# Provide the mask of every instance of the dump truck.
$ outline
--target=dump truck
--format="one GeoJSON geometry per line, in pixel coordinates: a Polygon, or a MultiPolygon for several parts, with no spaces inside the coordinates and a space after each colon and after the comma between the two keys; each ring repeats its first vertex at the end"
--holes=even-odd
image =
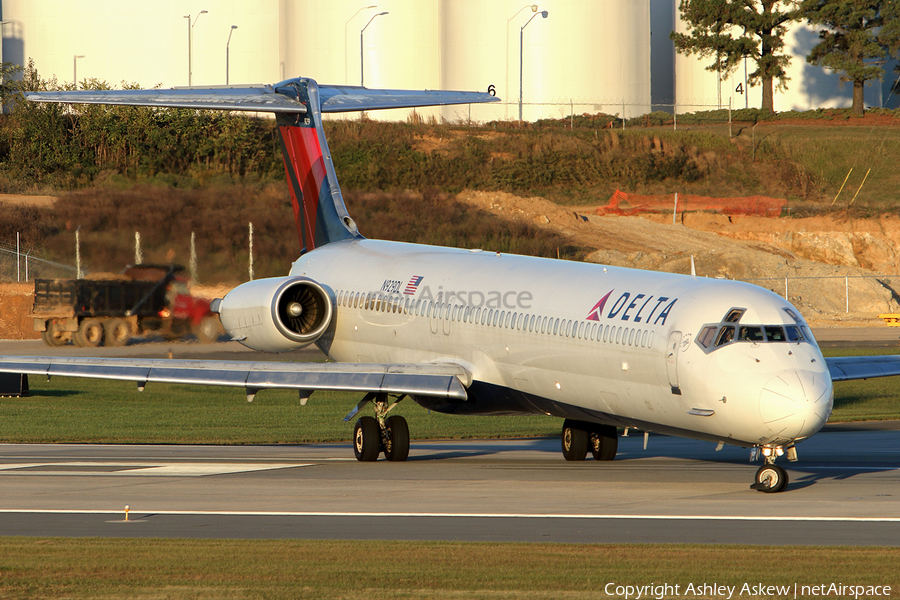
{"type": "Polygon", "coordinates": [[[188,276],[180,265],[162,265],[141,264],[127,267],[120,276],[110,279],[35,279],[34,303],[31,315],[34,320],[34,330],[41,332],[41,338],[48,346],[62,346],[71,342],[75,345],[88,347],[125,345],[131,337],[151,333],[158,333],[168,340],[177,340],[193,334],[202,342],[215,341],[222,332],[217,315],[211,312],[209,301],[190,295],[188,276]]]}

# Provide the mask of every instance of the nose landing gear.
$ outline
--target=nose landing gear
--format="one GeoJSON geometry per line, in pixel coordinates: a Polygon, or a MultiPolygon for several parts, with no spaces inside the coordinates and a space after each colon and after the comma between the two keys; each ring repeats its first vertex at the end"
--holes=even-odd
{"type": "Polygon", "coordinates": [[[781,467],[775,464],[776,458],[787,453],[788,461],[797,461],[797,454],[795,446],[791,445],[785,448],[781,446],[768,446],[754,448],[751,454],[751,462],[756,460],[761,453],[766,463],[756,472],[755,482],[750,488],[766,493],[775,493],[783,491],[787,487],[789,480],[787,472],[781,467]]]}
{"type": "Polygon", "coordinates": [[[783,491],[786,487],[789,480],[787,472],[781,467],[773,463],[761,466],[756,474],[756,482],[750,488],[767,493],[775,493],[783,491]]]}

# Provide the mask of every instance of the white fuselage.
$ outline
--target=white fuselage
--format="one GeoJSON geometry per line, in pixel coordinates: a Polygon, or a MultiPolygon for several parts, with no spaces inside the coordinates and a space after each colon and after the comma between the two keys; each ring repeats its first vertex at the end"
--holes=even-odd
{"type": "Polygon", "coordinates": [[[432,409],[463,413],[525,413],[546,414],[749,446],[787,444],[814,434],[826,422],[832,408],[832,386],[826,363],[800,314],[784,299],[762,288],[739,282],[496,253],[370,240],[335,242],[308,253],[295,262],[290,275],[310,278],[331,289],[336,306],[332,329],[317,343],[337,362],[409,363],[454,363],[467,368],[474,382],[464,405],[433,405],[432,409]],[[726,322],[727,314],[738,314],[738,321],[726,322]]]}

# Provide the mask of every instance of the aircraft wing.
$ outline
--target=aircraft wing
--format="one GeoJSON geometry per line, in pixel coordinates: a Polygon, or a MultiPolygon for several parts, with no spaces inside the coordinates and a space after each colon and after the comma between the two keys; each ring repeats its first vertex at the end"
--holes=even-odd
{"type": "MultiPolygon", "coordinates": [[[[27,100],[35,102],[120,105],[155,107],[288,113],[306,113],[308,109],[291,94],[292,79],[278,84],[234,87],[182,88],[141,90],[90,90],[31,92],[24,94],[27,100]]],[[[490,94],[478,92],[371,89],[355,86],[318,85],[322,113],[329,113],[489,102],[500,100],[490,94]]]]}
{"type": "Polygon", "coordinates": [[[900,355],[886,355],[884,356],[864,356],[830,357],[825,358],[833,381],[844,381],[893,376],[900,375],[900,355]]]}
{"type": "Polygon", "coordinates": [[[414,395],[465,401],[467,397],[465,388],[471,385],[471,375],[463,367],[450,364],[388,364],[310,363],[153,359],[76,358],[56,357],[8,357],[0,357],[0,372],[36,375],[76,377],[131,381],[141,389],[148,383],[172,383],[244,387],[250,401],[257,391],[264,389],[298,389],[304,399],[317,390],[365,392],[414,395]]]}

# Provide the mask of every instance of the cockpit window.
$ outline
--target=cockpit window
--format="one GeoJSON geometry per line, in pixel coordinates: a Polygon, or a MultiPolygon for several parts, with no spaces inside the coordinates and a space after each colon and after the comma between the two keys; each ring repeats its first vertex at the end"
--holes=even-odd
{"type": "Polygon", "coordinates": [[[785,336],[785,331],[784,327],[780,326],[774,326],[768,325],[764,327],[766,336],[766,340],[769,342],[784,342],[788,340],[785,336]]]}
{"type": "Polygon", "coordinates": [[[734,340],[735,330],[735,326],[724,326],[721,330],[715,344],[717,348],[718,347],[729,343],[734,340]]]}
{"type": "Polygon", "coordinates": [[[698,343],[705,348],[709,348],[715,338],[715,335],[717,330],[717,326],[705,326],[702,330],[697,338],[698,343]]]}
{"type": "Polygon", "coordinates": [[[799,327],[795,326],[786,326],[785,328],[787,336],[788,341],[793,342],[798,342],[804,339],[799,327]]]}
{"type": "Polygon", "coordinates": [[[758,326],[741,326],[739,332],[739,341],[759,342],[764,341],[762,327],[758,326]]]}
{"type": "Polygon", "coordinates": [[[746,308],[731,308],[720,323],[705,324],[700,331],[695,339],[697,344],[707,353],[713,352],[720,347],[733,343],[799,343],[803,342],[816,343],[805,323],[792,309],[784,308],[785,313],[797,324],[740,324],[741,319],[746,315],[746,308]]]}
{"type": "Polygon", "coordinates": [[[746,309],[738,308],[733,308],[728,312],[722,322],[731,323],[735,323],[739,321],[743,315],[746,309]]]}

